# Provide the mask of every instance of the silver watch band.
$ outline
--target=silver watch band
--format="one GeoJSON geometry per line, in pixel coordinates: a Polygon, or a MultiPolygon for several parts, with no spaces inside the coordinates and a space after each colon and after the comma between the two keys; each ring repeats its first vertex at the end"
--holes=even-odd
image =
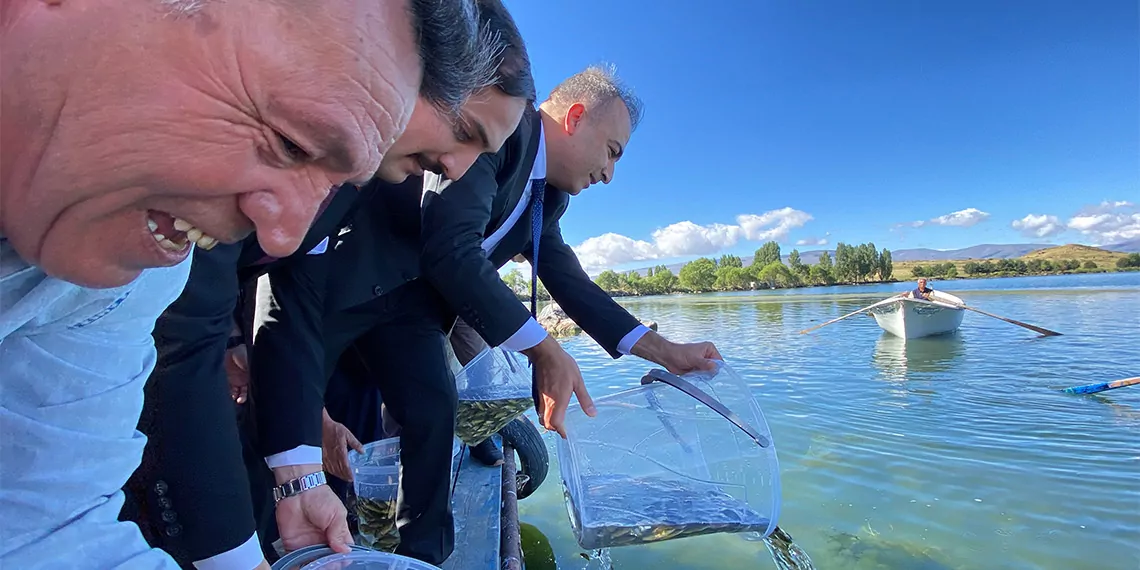
{"type": "Polygon", "coordinates": [[[275,502],[279,502],[283,499],[297,495],[303,492],[327,483],[326,477],[324,471],[317,471],[274,487],[273,491],[275,502]]]}

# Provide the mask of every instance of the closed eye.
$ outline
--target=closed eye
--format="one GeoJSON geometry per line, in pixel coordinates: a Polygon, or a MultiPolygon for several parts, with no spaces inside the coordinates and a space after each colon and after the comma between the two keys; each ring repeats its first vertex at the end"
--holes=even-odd
{"type": "Polygon", "coordinates": [[[466,126],[457,121],[453,126],[453,136],[458,143],[464,144],[471,141],[473,138],[466,127],[466,126]]]}
{"type": "Polygon", "coordinates": [[[279,133],[275,133],[281,142],[283,151],[290,160],[301,162],[309,160],[311,155],[293,141],[287,137],[279,133]]]}

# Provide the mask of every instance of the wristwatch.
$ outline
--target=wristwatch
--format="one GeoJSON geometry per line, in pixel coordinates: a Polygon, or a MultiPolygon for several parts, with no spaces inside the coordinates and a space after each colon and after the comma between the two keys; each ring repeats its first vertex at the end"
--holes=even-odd
{"type": "Polygon", "coordinates": [[[280,502],[282,499],[298,495],[303,492],[327,484],[326,477],[324,471],[317,471],[274,487],[273,491],[275,502],[280,502]]]}

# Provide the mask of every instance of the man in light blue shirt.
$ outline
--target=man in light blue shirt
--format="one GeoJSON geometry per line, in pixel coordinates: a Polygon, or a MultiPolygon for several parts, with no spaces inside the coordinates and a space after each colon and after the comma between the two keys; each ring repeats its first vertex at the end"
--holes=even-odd
{"type": "Polygon", "coordinates": [[[179,568],[166,554],[147,545],[136,525],[117,521],[123,498],[121,488],[138,464],[146,439],[134,429],[143,403],[143,386],[157,358],[150,332],[159,313],[180,294],[189,272],[189,259],[174,267],[147,270],[127,286],[104,289],[85,288],[48,276],[16,255],[6,238],[0,239],[0,410],[0,568],[179,568]]]}
{"type": "MultiPolygon", "coordinates": [[[[156,361],[151,331],[158,315],[179,295],[186,281],[191,251],[240,240],[255,230],[265,254],[282,258],[297,249],[330,187],[370,179],[378,169],[402,159],[396,143],[420,98],[450,113],[490,79],[496,49],[481,38],[474,1],[358,2],[351,0],[280,4],[253,0],[206,2],[199,0],[4,0],[0,82],[0,376],[0,569],[179,568],[169,556],[146,545],[136,525],[118,522],[122,486],[139,462],[145,438],[135,430],[142,404],[143,386],[156,361]],[[449,62],[442,72],[429,61],[449,62]]],[[[239,570],[269,565],[256,561],[231,565],[239,570]]]]}

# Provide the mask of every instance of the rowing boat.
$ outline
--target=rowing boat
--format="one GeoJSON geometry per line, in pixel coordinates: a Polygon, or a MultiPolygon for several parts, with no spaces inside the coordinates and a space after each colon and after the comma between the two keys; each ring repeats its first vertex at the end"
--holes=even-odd
{"type": "Polygon", "coordinates": [[[944,292],[933,291],[930,300],[901,297],[885,300],[870,310],[871,314],[882,329],[905,340],[949,333],[958,329],[963,321],[964,311],[961,307],[964,303],[960,298],[944,292]]]}

